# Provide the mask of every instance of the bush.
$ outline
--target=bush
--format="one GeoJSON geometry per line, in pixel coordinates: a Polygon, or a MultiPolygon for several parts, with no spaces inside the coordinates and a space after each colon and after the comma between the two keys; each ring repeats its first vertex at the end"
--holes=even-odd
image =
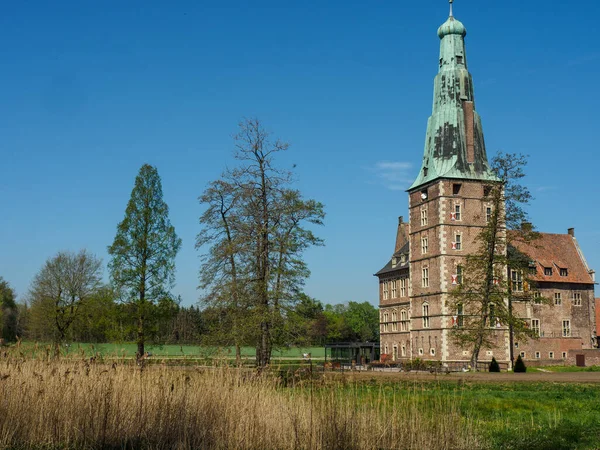
{"type": "Polygon", "coordinates": [[[498,363],[495,359],[494,356],[489,366],[489,372],[500,372],[500,367],[498,363]]]}
{"type": "Polygon", "coordinates": [[[520,355],[519,355],[515,364],[514,368],[514,372],[517,373],[525,373],[527,369],[526,368],[525,364],[522,359],[520,355]]]}

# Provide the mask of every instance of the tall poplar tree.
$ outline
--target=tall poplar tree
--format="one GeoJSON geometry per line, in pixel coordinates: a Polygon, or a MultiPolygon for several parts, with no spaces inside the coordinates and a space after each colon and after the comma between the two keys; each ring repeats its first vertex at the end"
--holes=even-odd
{"type": "Polygon", "coordinates": [[[107,248],[112,258],[109,264],[111,278],[116,287],[121,293],[123,302],[130,303],[134,312],[137,328],[137,355],[143,357],[149,317],[158,301],[166,296],[175,279],[175,258],[181,246],[181,239],[177,236],[168,216],[169,210],[163,199],[161,180],[155,167],[145,164],[140,169],[125,212],[125,218],[117,225],[117,232],[113,244],[107,248]]]}

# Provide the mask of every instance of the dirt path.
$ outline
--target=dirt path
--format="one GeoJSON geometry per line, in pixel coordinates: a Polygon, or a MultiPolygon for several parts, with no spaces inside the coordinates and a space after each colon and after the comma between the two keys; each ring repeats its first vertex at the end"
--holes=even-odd
{"type": "Polygon", "coordinates": [[[537,372],[514,374],[516,373],[496,373],[478,372],[439,374],[408,372],[347,372],[345,373],[328,373],[327,376],[338,377],[336,376],[344,377],[349,380],[369,380],[374,379],[380,381],[439,381],[488,382],[492,383],[513,382],[544,382],[567,383],[600,383],[600,372],[580,372],[546,373],[537,372]]]}

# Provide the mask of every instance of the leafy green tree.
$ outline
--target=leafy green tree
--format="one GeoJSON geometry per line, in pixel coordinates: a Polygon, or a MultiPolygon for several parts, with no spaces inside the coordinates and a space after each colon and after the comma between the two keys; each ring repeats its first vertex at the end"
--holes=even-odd
{"type": "Polygon", "coordinates": [[[0,338],[7,342],[16,340],[17,335],[18,317],[18,308],[16,302],[16,294],[9,284],[0,276],[0,338]]]}
{"type": "Polygon", "coordinates": [[[56,355],[58,355],[60,343],[64,341],[82,306],[97,292],[101,285],[102,269],[101,260],[85,250],[76,253],[70,252],[60,252],[55,256],[47,260],[42,268],[35,276],[30,289],[30,296],[32,300],[32,307],[35,306],[41,323],[47,326],[51,323],[52,334],[56,355]]]}
{"type": "Polygon", "coordinates": [[[359,303],[350,301],[344,315],[346,323],[352,334],[352,340],[363,341],[361,342],[371,341],[375,341],[379,339],[379,312],[377,308],[368,302],[359,303]]]}
{"type": "Polygon", "coordinates": [[[291,173],[276,168],[275,155],[288,149],[288,144],[272,138],[257,119],[249,119],[242,122],[235,138],[236,151],[235,156],[241,163],[235,169],[226,171],[219,181],[211,183],[200,199],[207,209],[200,219],[203,228],[197,239],[197,248],[210,247],[204,256],[200,274],[200,285],[208,294],[202,299],[206,305],[231,314],[231,337],[237,347],[241,341],[251,341],[255,344],[257,367],[264,368],[270,361],[273,345],[283,344],[285,326],[289,314],[297,300],[309,271],[302,257],[304,251],[312,245],[322,245],[322,241],[314,235],[307,225],[321,225],[324,217],[323,205],[313,200],[304,200],[300,192],[291,188],[291,173]]]}
{"type": "Polygon", "coordinates": [[[181,246],[181,239],[177,236],[168,216],[169,209],[163,198],[161,180],[155,167],[145,164],[140,169],[126,209],[124,219],[118,224],[116,236],[112,245],[107,248],[112,258],[109,264],[111,278],[117,290],[121,293],[123,301],[131,305],[137,325],[137,340],[138,355],[142,356],[145,352],[144,347],[149,324],[147,320],[152,315],[152,306],[166,296],[168,288],[172,287],[175,277],[175,258],[181,246]]]}
{"type": "MultiPolygon", "coordinates": [[[[526,164],[526,158],[521,155],[500,153],[491,162],[499,181],[488,184],[485,189],[488,193],[485,199],[492,209],[487,225],[481,230],[476,240],[477,250],[466,257],[461,282],[451,294],[451,307],[458,312],[460,318],[459,325],[452,332],[453,339],[462,347],[471,347],[471,365],[476,368],[481,348],[492,347],[499,335],[508,327],[510,336],[532,337],[532,332],[525,325],[523,320],[513,314],[512,303],[514,295],[508,269],[516,270],[526,278],[528,274],[525,266],[527,258],[516,257],[517,253],[509,250],[516,239],[530,241],[537,236],[532,226],[521,226],[528,218],[523,208],[532,199],[529,190],[517,182],[524,177],[523,168],[526,164]]],[[[528,295],[521,295],[519,301],[529,301],[528,295]]]]}
{"type": "Polygon", "coordinates": [[[80,311],[73,324],[72,331],[72,340],[79,342],[100,343],[120,340],[119,339],[117,295],[113,289],[108,286],[101,287],[81,306],[80,311]]]}

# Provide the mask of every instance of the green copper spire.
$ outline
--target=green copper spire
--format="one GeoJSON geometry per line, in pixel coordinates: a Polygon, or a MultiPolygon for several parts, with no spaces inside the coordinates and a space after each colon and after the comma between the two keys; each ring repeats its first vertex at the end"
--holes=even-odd
{"type": "Polygon", "coordinates": [[[489,167],[486,153],[481,120],[475,109],[474,92],[471,74],[468,71],[464,39],[467,32],[463,24],[453,17],[452,4],[454,0],[450,0],[450,15],[447,21],[438,28],[438,35],[441,39],[440,48],[439,71],[434,82],[433,112],[428,122],[423,161],[419,174],[409,191],[439,178],[473,179],[494,181],[498,180],[489,167]]]}

